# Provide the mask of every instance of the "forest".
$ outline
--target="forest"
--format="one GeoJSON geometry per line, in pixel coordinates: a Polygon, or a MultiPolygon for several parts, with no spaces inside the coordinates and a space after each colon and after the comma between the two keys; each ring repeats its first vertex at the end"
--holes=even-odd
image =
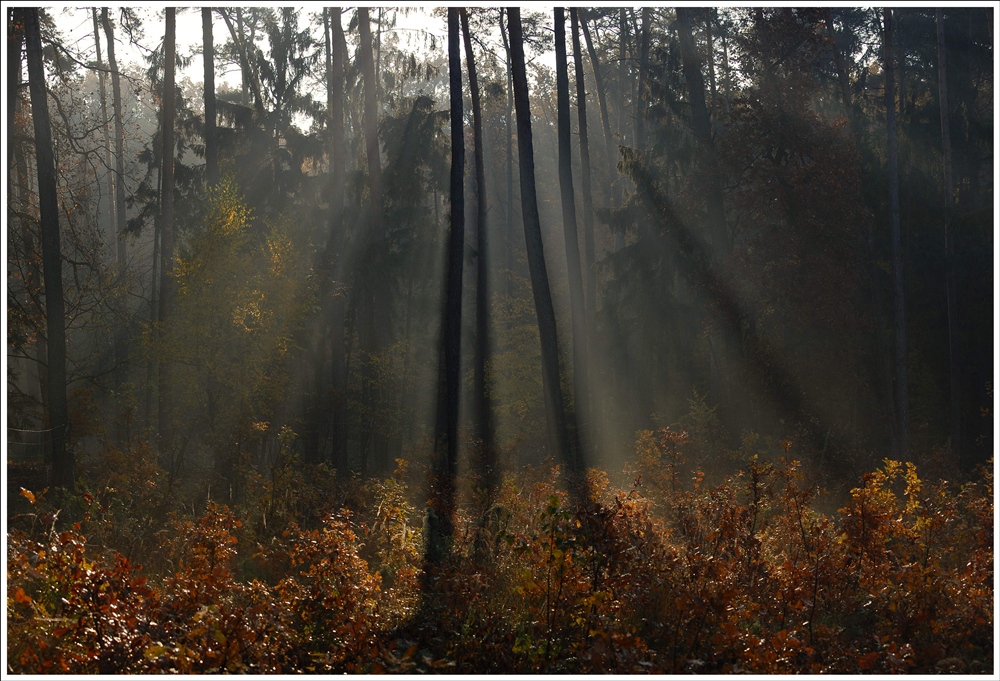
{"type": "Polygon", "coordinates": [[[292,7],[7,7],[5,471],[6,673],[784,674],[997,673],[994,575],[995,369],[995,12],[993,6],[891,7],[338,7],[313,4],[292,7]]]}

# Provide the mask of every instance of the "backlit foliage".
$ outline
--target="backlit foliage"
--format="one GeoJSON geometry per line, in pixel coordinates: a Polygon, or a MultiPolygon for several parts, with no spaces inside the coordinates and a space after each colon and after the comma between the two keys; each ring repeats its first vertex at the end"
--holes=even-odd
{"type": "Polygon", "coordinates": [[[247,495],[264,499],[232,509],[209,502],[198,515],[176,515],[164,532],[145,531],[162,559],[149,572],[108,548],[109,523],[128,527],[130,493],[90,495],[69,501],[63,513],[81,517],[69,531],[59,528],[69,521],[41,493],[21,492],[33,511],[17,518],[8,539],[8,671],[23,673],[253,672],[674,673],[820,673],[986,671],[993,666],[993,477],[988,467],[964,486],[922,481],[914,464],[888,460],[864,477],[835,512],[789,456],[795,445],[788,440],[744,459],[741,471],[711,485],[703,472],[688,468],[689,435],[667,428],[639,433],[633,485],[616,490],[602,471],[589,472],[594,499],[574,508],[563,489],[560,468],[530,467],[506,475],[495,504],[479,518],[461,508],[453,555],[439,570],[420,576],[420,522],[405,461],[386,480],[338,485],[323,477],[250,486],[247,495]],[[273,513],[270,528],[259,519],[285,485],[304,488],[298,502],[273,513]],[[354,508],[336,510],[334,499],[354,508]]]}

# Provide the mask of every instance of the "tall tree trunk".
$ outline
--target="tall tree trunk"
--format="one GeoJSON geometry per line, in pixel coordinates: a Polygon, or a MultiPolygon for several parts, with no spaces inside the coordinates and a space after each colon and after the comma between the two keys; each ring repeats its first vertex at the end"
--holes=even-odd
{"type": "Polygon", "coordinates": [[[837,72],[841,93],[842,104],[849,121],[853,120],[852,105],[852,101],[847,71],[843,56],[837,44],[831,9],[827,8],[825,11],[824,16],[827,34],[833,54],[835,67],[837,72]]]}
{"type": "Polygon", "coordinates": [[[475,164],[477,257],[476,302],[476,333],[474,377],[474,390],[477,415],[476,424],[479,447],[479,475],[486,491],[487,509],[491,505],[497,494],[500,478],[495,447],[495,431],[492,406],[489,367],[491,359],[491,339],[489,319],[489,267],[491,262],[487,218],[487,198],[483,127],[480,94],[467,10],[463,8],[460,13],[473,115],[474,160],[475,164]]]}
{"type": "MultiPolygon", "coordinates": [[[[109,15],[109,10],[105,6],[100,14],[106,40],[111,77],[115,132],[115,164],[114,175],[115,196],[114,200],[115,210],[114,231],[116,247],[116,263],[119,276],[123,274],[127,265],[127,249],[125,236],[126,222],[126,192],[124,172],[124,126],[121,93],[121,80],[117,62],[113,30],[109,15]]],[[[126,364],[128,360],[126,331],[120,327],[114,334],[114,349],[116,369],[114,379],[116,389],[120,388],[127,378],[126,364]]],[[[119,442],[123,442],[128,433],[121,430],[118,434],[119,442]]]]}
{"type": "Polygon", "coordinates": [[[641,152],[645,144],[645,126],[648,79],[648,59],[649,51],[651,7],[643,6],[641,10],[641,20],[637,93],[635,101],[635,114],[634,145],[637,152],[641,152]]]}
{"type": "Polygon", "coordinates": [[[7,86],[8,90],[7,109],[7,165],[9,174],[14,163],[16,145],[15,140],[17,131],[15,122],[22,79],[22,51],[24,40],[24,14],[20,9],[10,8],[8,12],[8,24],[7,28],[8,40],[8,79],[7,86]]]}
{"type": "Polygon", "coordinates": [[[506,196],[505,219],[505,294],[509,297],[512,293],[513,268],[514,264],[513,251],[514,190],[513,175],[513,83],[511,54],[509,41],[503,20],[503,12],[509,11],[501,7],[501,23],[500,30],[506,57],[507,87],[507,102],[505,119],[506,133],[506,196]]]}
{"type": "MultiPolygon", "coordinates": [[[[172,282],[174,235],[174,161],[175,93],[175,58],[176,53],[175,24],[176,8],[167,7],[164,43],[164,74],[162,108],[162,174],[160,210],[161,226],[159,308],[158,323],[161,330],[161,339],[166,330],[165,326],[169,321],[173,297],[172,282]]],[[[171,391],[171,368],[169,358],[161,355],[159,365],[159,377],[158,428],[162,460],[168,470],[173,471],[173,421],[171,391]]]]}
{"type": "Polygon", "coordinates": [[[585,77],[580,39],[580,30],[579,12],[577,8],[571,8],[571,25],[576,85],[582,180],[584,229],[584,264],[586,296],[588,315],[591,319],[597,310],[595,265],[595,239],[594,234],[591,165],[587,118],[585,77]]]}
{"type": "Polygon", "coordinates": [[[115,199],[116,219],[117,264],[120,272],[125,269],[127,257],[127,248],[125,239],[126,219],[126,191],[124,173],[124,127],[120,73],[117,62],[113,30],[110,19],[108,8],[102,8],[102,22],[108,48],[108,58],[111,74],[115,129],[115,179],[116,195],[115,199]]]}
{"type": "MultiPolygon", "coordinates": [[[[97,8],[91,8],[98,73],[99,94],[102,118],[102,133],[104,149],[104,170],[107,187],[106,202],[110,207],[105,216],[108,228],[108,243],[111,243],[114,227],[115,178],[111,168],[111,143],[106,89],[105,68],[102,57],[100,38],[100,27],[98,17],[97,8]]],[[[99,196],[99,205],[105,203],[103,191],[99,196]]]]}
{"type": "MultiPolygon", "coordinates": [[[[718,169],[709,113],[706,104],[702,64],[692,36],[690,10],[679,6],[676,10],[678,35],[683,69],[692,115],[692,128],[701,148],[704,162],[708,169],[704,186],[708,233],[712,245],[711,261],[716,271],[723,272],[722,263],[729,251],[728,231],[725,218],[724,195],[718,169]]],[[[735,386],[736,356],[742,339],[733,331],[740,328],[740,320],[727,320],[719,327],[723,330],[712,335],[709,340],[713,362],[712,382],[713,392],[721,407],[722,422],[736,435],[744,428],[741,405],[737,403],[735,386]]]]}
{"type": "MultiPolygon", "coordinates": [[[[333,280],[339,283],[344,279],[344,200],[347,154],[345,140],[344,100],[345,76],[348,54],[341,18],[341,7],[330,8],[329,18],[332,32],[331,78],[330,120],[332,169],[331,214],[329,245],[333,259],[333,280]]],[[[347,355],[345,333],[347,296],[343,291],[335,291],[331,316],[332,364],[331,389],[332,464],[338,472],[346,472],[349,465],[347,447],[348,438],[347,395],[348,384],[347,355]]]]}
{"type": "MultiPolygon", "coordinates": [[[[894,443],[896,439],[896,424],[893,391],[891,346],[886,332],[887,318],[886,307],[880,277],[880,271],[876,263],[874,232],[867,222],[864,229],[866,270],[871,298],[872,312],[876,334],[876,362],[880,368],[881,378],[881,385],[878,389],[887,439],[894,443]]],[[[844,57],[837,44],[832,13],[830,9],[824,11],[824,20],[828,39],[830,43],[839,84],[842,105],[856,144],[859,133],[858,125],[859,121],[854,111],[849,83],[848,72],[844,57]]]]}
{"type": "MultiPolygon", "coordinates": [[[[626,53],[627,31],[626,11],[623,6],[619,11],[619,50],[617,111],[619,140],[623,142],[626,128],[625,119],[626,114],[625,107],[625,93],[627,68],[626,53]]],[[[623,226],[618,226],[614,234],[614,248],[616,252],[625,247],[625,235],[623,226]]]]}
{"type": "Polygon", "coordinates": [[[508,24],[511,47],[513,82],[518,138],[518,148],[522,209],[528,264],[540,337],[543,387],[547,417],[556,452],[565,462],[573,480],[574,491],[581,492],[582,477],[584,470],[575,421],[562,390],[559,365],[559,350],[555,317],[545,262],[535,182],[531,125],[520,13],[518,8],[510,7],[508,11],[508,24]]]}
{"type": "MultiPolygon", "coordinates": [[[[374,66],[373,42],[368,8],[359,7],[357,11],[360,43],[359,55],[364,93],[363,123],[369,180],[369,254],[375,257],[374,263],[385,248],[385,232],[383,222],[383,194],[378,133],[377,85],[374,66]]],[[[364,302],[360,309],[359,336],[361,348],[372,361],[389,347],[390,335],[390,304],[385,277],[370,273],[364,282],[364,302]]],[[[369,472],[378,475],[388,472],[390,460],[388,438],[377,428],[370,435],[370,450],[363,463],[365,473],[369,472]]],[[[373,391],[374,376],[364,382],[367,387],[366,402],[373,407],[377,398],[373,391]]],[[[369,371],[373,370],[369,360],[369,371]]]]}
{"type": "Polygon", "coordinates": [[[961,418],[960,363],[955,265],[952,225],[955,207],[955,194],[952,169],[952,153],[947,78],[947,53],[942,12],[938,7],[935,11],[938,58],[939,107],[940,111],[943,157],[943,177],[945,193],[945,223],[944,227],[946,270],[946,295],[949,347],[950,427],[952,453],[958,462],[964,463],[961,436],[961,418]]]}
{"type": "MultiPolygon", "coordinates": [[[[615,145],[615,141],[611,134],[611,120],[608,114],[608,106],[607,95],[604,88],[604,76],[601,72],[601,63],[597,57],[597,52],[594,48],[594,42],[590,36],[590,30],[587,26],[587,10],[583,8],[580,23],[583,30],[583,38],[587,45],[587,52],[590,56],[590,65],[594,70],[594,82],[597,87],[597,102],[601,110],[601,126],[604,130],[604,150],[608,165],[608,203],[613,214],[622,203],[621,186],[616,168],[618,157],[618,151],[615,145]]],[[[615,234],[617,239],[618,230],[614,230],[615,234]]],[[[619,250],[617,244],[614,250],[619,250]]]]}
{"type": "MultiPolygon", "coordinates": [[[[587,318],[580,255],[572,170],[571,137],[572,137],[565,27],[565,10],[558,6],[554,9],[555,25],[558,149],[560,188],[570,296],[573,335],[574,403],[577,426],[590,427],[589,399],[587,318]]],[[[581,432],[577,436],[582,442],[585,432],[581,432]]]]}
{"type": "MultiPolygon", "coordinates": [[[[7,157],[8,177],[7,190],[8,202],[21,206],[26,205],[30,192],[28,167],[23,145],[23,135],[16,125],[17,115],[21,102],[25,14],[20,8],[10,8],[8,16],[8,69],[7,132],[8,148],[7,157]]],[[[42,277],[35,254],[35,240],[32,230],[24,219],[18,219],[23,250],[27,260],[24,287],[27,292],[36,290],[42,277]]],[[[38,394],[43,413],[48,413],[47,376],[45,370],[47,351],[43,334],[36,326],[34,354],[38,394]]],[[[39,312],[33,296],[29,296],[25,304],[34,314],[39,312]]]]}
{"type": "Polygon", "coordinates": [[[728,30],[722,33],[723,63],[724,74],[723,81],[724,91],[726,100],[725,103],[727,115],[730,111],[732,98],[731,89],[731,71],[729,62],[728,43],[727,36],[728,30]]]}
{"type": "Polygon", "coordinates": [[[51,437],[52,485],[72,489],[75,479],[75,458],[72,449],[67,447],[67,433],[69,428],[66,389],[66,358],[65,313],[62,283],[62,267],[57,189],[51,131],[48,110],[38,8],[27,8],[20,10],[23,16],[36,154],[46,311],[48,418],[48,427],[51,437]]]}
{"type": "Polygon", "coordinates": [[[909,418],[908,397],[906,311],[903,249],[901,235],[899,207],[898,147],[896,125],[896,106],[894,82],[893,31],[893,11],[886,7],[883,11],[883,65],[886,83],[885,88],[886,122],[888,141],[888,176],[891,258],[894,294],[896,351],[895,356],[895,373],[897,432],[897,456],[901,461],[909,458],[909,418]]]}
{"type": "Polygon", "coordinates": [[[428,513],[428,532],[425,559],[428,566],[439,566],[450,551],[454,530],[455,495],[458,459],[458,416],[460,397],[460,374],[462,282],[464,251],[464,173],[465,159],[459,25],[459,9],[453,7],[448,9],[448,42],[451,140],[450,223],[446,257],[446,270],[441,333],[441,365],[435,435],[435,453],[428,513]]]}
{"type": "Polygon", "coordinates": [[[382,221],[382,184],[379,143],[377,129],[378,112],[377,107],[377,83],[375,77],[371,33],[368,8],[360,7],[358,11],[358,23],[360,39],[360,57],[364,94],[364,123],[366,150],[369,176],[370,208],[370,222],[373,241],[380,241],[384,235],[382,221]]]}
{"type": "Polygon", "coordinates": [[[214,49],[212,8],[204,7],[202,11],[203,46],[204,68],[204,104],[205,126],[204,130],[205,142],[206,178],[208,186],[215,186],[219,180],[219,170],[218,151],[216,131],[216,104],[215,81],[214,49]]]}
{"type": "Polygon", "coordinates": [[[708,69],[710,89],[710,114],[715,112],[717,97],[714,44],[713,37],[713,25],[715,18],[717,8],[711,7],[706,10],[705,24],[708,60],[708,69]]]}

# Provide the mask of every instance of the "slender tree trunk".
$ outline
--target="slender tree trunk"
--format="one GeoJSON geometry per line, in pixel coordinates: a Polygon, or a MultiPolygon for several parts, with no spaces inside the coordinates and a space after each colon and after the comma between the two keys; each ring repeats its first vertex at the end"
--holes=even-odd
{"type": "MultiPolygon", "coordinates": [[[[625,7],[619,9],[619,49],[617,114],[618,120],[618,138],[623,144],[626,127],[625,118],[626,114],[625,107],[625,92],[627,76],[626,45],[628,32],[625,7]]],[[[614,248],[616,252],[625,247],[625,235],[623,226],[618,226],[614,235],[614,248]]]]}
{"type": "MultiPolygon", "coordinates": [[[[587,318],[580,255],[572,172],[571,141],[572,136],[565,26],[565,10],[557,6],[554,10],[555,25],[558,149],[560,188],[570,296],[573,337],[574,393],[574,404],[578,426],[588,427],[590,423],[589,399],[587,318]]],[[[585,433],[581,432],[577,437],[582,441],[585,433]]]]}
{"type": "Polygon", "coordinates": [[[24,13],[18,9],[10,8],[8,12],[8,24],[7,28],[8,40],[8,70],[7,129],[7,165],[9,173],[14,163],[15,151],[18,145],[15,141],[17,130],[15,122],[22,80],[22,50],[24,42],[24,13]]]}
{"type": "Polygon", "coordinates": [[[641,153],[645,144],[645,126],[648,79],[648,59],[649,51],[651,7],[643,6],[641,10],[641,21],[639,55],[639,65],[637,91],[635,102],[635,115],[634,144],[636,151],[641,153]]]}
{"type": "MultiPolygon", "coordinates": [[[[586,10],[582,9],[581,26],[594,73],[604,138],[608,178],[608,201],[613,214],[622,203],[621,186],[616,168],[618,154],[611,131],[606,95],[601,67],[586,20],[586,10]]],[[[624,244],[618,244],[620,230],[614,229],[615,250],[619,250],[624,244]]]]}
{"type": "Polygon", "coordinates": [[[594,234],[591,165],[587,118],[585,77],[580,39],[580,26],[578,9],[573,7],[570,11],[576,85],[582,180],[584,229],[584,264],[586,296],[586,302],[588,309],[588,317],[592,318],[597,309],[595,265],[595,239],[594,234]]]}
{"type": "Polygon", "coordinates": [[[450,222],[446,259],[446,269],[441,336],[441,363],[438,405],[435,434],[435,454],[428,513],[428,534],[425,559],[429,566],[438,566],[450,552],[454,529],[455,496],[458,459],[458,418],[460,395],[460,373],[462,285],[464,250],[464,171],[465,159],[459,25],[459,9],[448,8],[448,41],[451,137],[450,222]]]}
{"type": "MultiPolygon", "coordinates": [[[[227,25],[232,36],[237,45],[237,49],[240,56],[241,68],[241,103],[244,107],[248,106],[249,100],[249,69],[242,46],[245,45],[245,34],[241,8],[235,8],[236,18],[236,32],[230,21],[226,21],[227,25]]],[[[221,10],[224,20],[228,17],[225,10],[221,10]]]]}
{"type": "MultiPolygon", "coordinates": [[[[329,17],[332,31],[331,80],[332,95],[330,101],[331,158],[333,166],[332,175],[330,241],[333,260],[333,277],[335,282],[342,283],[344,276],[344,200],[347,154],[345,140],[344,100],[345,76],[348,54],[341,18],[341,7],[330,8],[329,17]]],[[[338,472],[346,472],[349,465],[347,447],[348,438],[347,397],[348,381],[346,339],[345,334],[347,297],[343,291],[336,291],[331,315],[332,345],[331,415],[332,437],[332,464],[338,472]]]]}
{"type": "MultiPolygon", "coordinates": [[[[368,8],[359,7],[357,11],[360,43],[359,55],[364,93],[364,131],[369,180],[369,253],[378,261],[378,255],[385,249],[385,232],[383,222],[383,194],[378,133],[377,85],[374,66],[373,42],[368,8]]],[[[364,279],[364,302],[360,310],[359,335],[362,349],[372,361],[389,347],[390,336],[390,302],[384,277],[370,275],[364,279]]],[[[366,467],[370,460],[372,473],[380,475],[388,471],[390,460],[388,438],[377,428],[370,436],[370,454],[364,461],[366,467]]],[[[373,408],[378,397],[373,393],[374,376],[364,382],[369,387],[366,400],[373,408]]]]}
{"type": "Polygon", "coordinates": [[[964,464],[961,437],[961,418],[960,363],[955,265],[952,225],[955,208],[955,194],[952,169],[952,153],[947,78],[947,53],[942,12],[939,7],[935,11],[938,58],[938,78],[943,157],[943,177],[945,193],[945,223],[944,227],[946,270],[946,291],[949,349],[950,425],[952,451],[957,461],[964,464]]]}
{"type": "Polygon", "coordinates": [[[711,7],[706,10],[705,24],[708,60],[708,69],[710,89],[710,114],[715,112],[717,97],[714,44],[713,37],[713,24],[717,8],[711,7]]]}
{"type": "Polygon", "coordinates": [[[69,426],[66,390],[66,358],[65,313],[62,283],[62,267],[57,189],[51,131],[49,119],[38,8],[27,8],[19,10],[23,16],[36,155],[46,311],[48,418],[51,442],[52,485],[72,489],[75,479],[75,458],[72,449],[66,446],[69,426]]]}
{"type": "MultiPolygon", "coordinates": [[[[115,193],[114,200],[115,214],[113,231],[116,245],[116,263],[119,276],[123,275],[127,265],[127,250],[125,237],[126,221],[126,193],[124,173],[124,126],[121,93],[120,74],[117,63],[113,31],[108,10],[105,6],[100,14],[108,49],[108,59],[110,68],[115,129],[115,158],[114,181],[115,193]]],[[[127,377],[126,364],[128,360],[126,332],[123,328],[117,328],[114,335],[115,372],[114,377],[115,388],[119,389],[127,377]]],[[[122,430],[118,430],[118,441],[123,443],[128,434],[122,430]]]]}
{"type": "Polygon", "coordinates": [[[216,131],[216,104],[215,81],[214,49],[212,8],[204,7],[202,13],[204,71],[205,158],[206,162],[206,180],[209,187],[215,186],[219,180],[219,170],[218,151],[216,131]]]}
{"type": "Polygon", "coordinates": [[[509,297],[512,293],[512,285],[514,261],[513,254],[514,187],[513,178],[513,82],[510,47],[505,25],[502,18],[507,9],[501,8],[501,24],[500,29],[506,57],[507,87],[507,103],[505,119],[506,133],[506,183],[505,232],[505,294],[509,297]]]}
{"type": "Polygon", "coordinates": [[[617,131],[619,140],[623,141],[626,128],[625,118],[626,116],[625,105],[627,81],[627,45],[628,31],[625,7],[620,7],[619,12],[618,70],[617,115],[617,131]]]}
{"type": "MultiPolygon", "coordinates": [[[[887,318],[886,307],[878,268],[876,263],[874,235],[870,225],[866,225],[864,231],[865,243],[866,273],[868,277],[876,336],[877,363],[880,368],[881,378],[881,385],[878,389],[887,439],[893,444],[896,440],[896,423],[892,374],[892,360],[890,346],[886,331],[887,318]]],[[[833,55],[835,67],[837,71],[843,108],[857,145],[858,131],[858,119],[854,112],[847,68],[843,55],[837,45],[833,19],[831,10],[827,9],[824,14],[824,20],[833,55]]]]}
{"type": "Polygon", "coordinates": [[[247,106],[247,92],[248,86],[254,98],[254,109],[259,119],[263,120],[265,116],[265,110],[262,97],[260,84],[250,59],[248,51],[241,8],[236,8],[237,25],[235,27],[226,10],[221,9],[220,14],[225,22],[233,40],[236,44],[241,66],[242,82],[242,93],[241,100],[243,105],[247,106]]]}
{"type": "Polygon", "coordinates": [[[725,103],[727,112],[729,114],[732,100],[731,87],[731,71],[729,61],[728,44],[727,35],[728,31],[724,31],[722,35],[723,61],[724,76],[723,83],[726,101],[725,103]]]}
{"type": "MultiPolygon", "coordinates": [[[[708,235],[712,244],[711,259],[715,272],[725,272],[722,264],[730,249],[726,222],[722,182],[718,169],[709,113],[706,104],[702,65],[692,35],[689,8],[679,6],[676,10],[678,35],[683,68],[692,115],[692,127],[704,157],[703,161],[708,168],[704,185],[708,235]]],[[[741,344],[741,337],[733,330],[741,328],[740,319],[725,320],[720,327],[723,331],[715,333],[709,340],[712,349],[713,365],[712,381],[714,393],[721,406],[721,416],[730,431],[737,434],[746,425],[743,421],[743,410],[737,400],[737,392],[734,387],[736,366],[734,361],[741,344]]],[[[730,311],[739,312],[734,306],[730,311]]]]}
{"type": "Polygon", "coordinates": [[[477,277],[476,284],[476,335],[474,377],[474,388],[477,416],[476,423],[480,454],[478,472],[487,494],[486,509],[491,505],[497,494],[500,479],[496,456],[494,426],[489,369],[491,358],[491,339],[489,319],[489,285],[490,245],[488,236],[486,174],[484,155],[484,138],[480,94],[467,10],[463,8],[460,13],[472,107],[476,188],[477,277]]]}
{"type": "Polygon", "coordinates": [[[382,184],[379,143],[377,131],[377,122],[378,116],[376,90],[377,84],[375,77],[371,33],[368,9],[361,6],[358,10],[359,18],[358,25],[361,44],[359,53],[360,57],[364,92],[364,120],[366,151],[369,175],[370,209],[370,221],[373,241],[380,241],[384,235],[382,221],[382,184]]]}
{"type": "MultiPolygon", "coordinates": [[[[99,94],[102,117],[102,130],[104,150],[104,169],[107,188],[107,203],[110,207],[105,216],[108,228],[108,243],[111,243],[114,230],[115,177],[112,171],[111,152],[111,143],[107,102],[106,83],[100,40],[100,27],[98,17],[97,8],[91,8],[98,72],[99,94]]],[[[99,205],[104,203],[104,193],[100,193],[99,205]]]]}
{"type": "Polygon", "coordinates": [[[116,221],[117,264],[120,272],[125,269],[127,257],[127,248],[125,239],[126,219],[126,192],[124,172],[124,125],[121,89],[121,80],[117,62],[113,30],[107,8],[102,8],[102,22],[108,47],[108,58],[111,74],[115,129],[115,179],[116,195],[115,199],[116,221]]]}
{"type": "Polygon", "coordinates": [[[896,67],[896,85],[898,92],[898,116],[905,116],[906,110],[906,53],[903,41],[903,32],[898,29],[898,25],[905,9],[901,7],[894,10],[893,17],[895,26],[893,31],[895,40],[893,47],[897,56],[896,67]]]}
{"type": "MultiPolygon", "coordinates": [[[[22,132],[16,125],[17,114],[20,107],[23,69],[22,51],[24,44],[25,15],[24,10],[11,8],[8,15],[8,76],[7,125],[8,201],[24,207],[28,202],[30,180],[27,162],[23,147],[22,132]]],[[[25,219],[18,219],[23,249],[27,260],[24,287],[26,291],[37,291],[42,276],[35,257],[35,238],[25,219]]],[[[47,351],[41,322],[32,325],[36,328],[34,354],[38,394],[43,413],[48,413],[47,376],[45,370],[47,351]]],[[[39,312],[34,296],[27,296],[26,305],[35,315],[39,312]]]]}
{"type": "MultiPolygon", "coordinates": [[[[175,22],[176,8],[167,7],[164,46],[164,72],[162,115],[163,132],[162,143],[161,229],[159,308],[158,323],[161,329],[161,339],[166,331],[164,327],[169,321],[173,299],[172,282],[174,235],[174,154],[175,98],[175,22]]],[[[160,438],[161,457],[167,469],[173,471],[173,421],[171,391],[171,370],[169,358],[161,356],[159,364],[159,375],[158,430],[160,438]]]]}
{"type": "Polygon", "coordinates": [[[908,397],[906,312],[904,266],[899,209],[898,149],[896,125],[896,106],[894,81],[893,34],[893,11],[887,7],[883,12],[884,29],[883,34],[883,66],[886,80],[885,97],[888,144],[888,169],[891,260],[893,279],[896,348],[895,359],[896,415],[898,421],[897,432],[898,443],[896,455],[903,461],[909,458],[909,420],[908,397]]]}
{"type": "Polygon", "coordinates": [[[692,36],[689,9],[684,7],[677,7],[678,33],[684,72],[692,114],[692,128],[706,156],[706,162],[711,167],[706,188],[709,223],[709,231],[716,254],[721,255],[728,250],[728,237],[726,231],[721,181],[715,167],[715,151],[711,128],[711,123],[706,102],[701,60],[697,52],[692,36]]]}
{"type": "Polygon", "coordinates": [[[535,182],[531,125],[520,13],[519,8],[511,7],[508,11],[509,33],[511,48],[514,95],[516,112],[522,211],[529,270],[540,337],[543,387],[548,421],[556,451],[565,461],[573,480],[575,491],[580,492],[584,469],[574,417],[567,407],[567,401],[562,391],[559,364],[559,350],[555,317],[545,262],[535,182]]]}
{"type": "Polygon", "coordinates": [[[843,56],[838,47],[836,41],[836,37],[831,9],[826,8],[824,17],[828,38],[830,42],[841,92],[841,96],[844,109],[849,121],[853,119],[852,108],[852,100],[847,71],[843,56]]]}
{"type": "MultiPolygon", "coordinates": [[[[153,332],[154,346],[158,344],[161,334],[158,322],[159,307],[158,294],[159,282],[158,271],[161,236],[161,211],[158,206],[157,213],[154,218],[150,281],[149,318],[153,332]]],[[[147,356],[145,391],[145,401],[143,423],[146,430],[152,428],[152,416],[153,390],[155,383],[153,378],[154,370],[158,370],[158,364],[154,361],[155,355],[150,352],[147,356]]],[[[158,202],[162,196],[162,155],[154,144],[154,153],[153,166],[159,169],[157,175],[157,192],[158,202]]]]}

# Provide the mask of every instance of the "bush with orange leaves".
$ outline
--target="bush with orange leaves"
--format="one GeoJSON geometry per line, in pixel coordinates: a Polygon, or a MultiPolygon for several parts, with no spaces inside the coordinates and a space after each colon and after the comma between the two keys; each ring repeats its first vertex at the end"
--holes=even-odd
{"type": "Polygon", "coordinates": [[[396,582],[389,591],[359,552],[358,525],[346,511],[301,528],[291,517],[285,531],[265,545],[241,546],[240,520],[228,508],[210,505],[200,517],[174,520],[163,548],[170,574],[142,578],[138,567],[121,558],[110,560],[93,551],[79,531],[55,532],[55,511],[26,491],[39,513],[33,530],[8,534],[8,651],[12,673],[177,672],[310,673],[338,672],[581,673],[916,673],[991,670],[993,661],[993,477],[987,468],[965,485],[922,482],[914,465],[889,460],[863,478],[834,513],[791,457],[792,442],[756,447],[740,471],[711,486],[699,470],[686,470],[687,434],[666,429],[640,434],[632,488],[615,491],[603,472],[589,472],[589,498],[574,501],[563,489],[559,466],[508,474],[492,506],[481,517],[461,508],[452,554],[439,569],[417,580],[408,529],[420,524],[403,479],[366,488],[384,497],[393,518],[365,531],[367,556],[396,582]],[[250,550],[267,582],[240,576],[237,552],[250,550]]]}

